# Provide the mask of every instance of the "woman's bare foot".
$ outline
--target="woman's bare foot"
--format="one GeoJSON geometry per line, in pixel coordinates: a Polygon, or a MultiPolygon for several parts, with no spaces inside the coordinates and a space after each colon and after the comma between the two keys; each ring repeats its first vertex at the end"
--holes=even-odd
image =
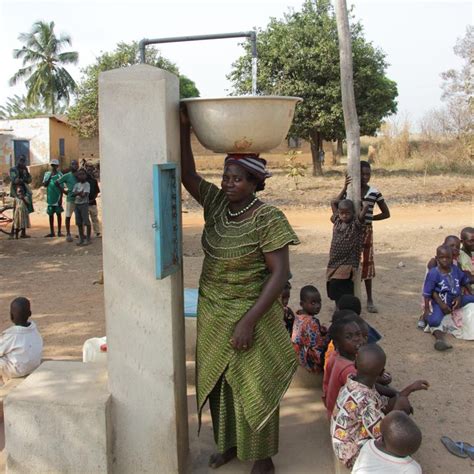
{"type": "Polygon", "coordinates": [[[275,468],[273,462],[271,458],[266,458],[266,459],[255,461],[255,462],[252,469],[251,474],[274,474],[275,470],[275,468]]]}
{"type": "Polygon", "coordinates": [[[227,463],[236,457],[237,453],[236,447],[232,447],[223,453],[216,453],[210,456],[209,463],[209,467],[216,469],[227,463]]]}

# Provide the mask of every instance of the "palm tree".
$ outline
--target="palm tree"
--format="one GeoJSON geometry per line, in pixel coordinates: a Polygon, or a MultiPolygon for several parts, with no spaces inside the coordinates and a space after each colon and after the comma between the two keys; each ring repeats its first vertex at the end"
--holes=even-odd
{"type": "Polygon", "coordinates": [[[14,85],[24,79],[28,91],[26,99],[28,104],[33,105],[44,103],[52,114],[56,113],[57,103],[62,101],[66,104],[69,104],[70,94],[76,90],[76,83],[67,70],[62,66],[66,64],[76,64],[78,60],[78,53],[73,51],[67,52],[61,52],[65,45],[71,45],[71,39],[69,35],[61,34],[58,39],[54,32],[54,22],[37,21],[33,25],[31,32],[19,34],[18,39],[25,44],[21,49],[16,49],[12,52],[15,59],[23,59],[23,67],[10,80],[10,85],[14,85]]]}
{"type": "MultiPolygon", "coordinates": [[[[15,96],[7,98],[5,104],[0,106],[0,119],[11,119],[32,118],[48,114],[47,110],[42,101],[37,104],[28,104],[25,96],[13,95],[15,96]]],[[[61,115],[66,113],[66,106],[63,104],[56,104],[55,109],[55,113],[61,115]]]]}

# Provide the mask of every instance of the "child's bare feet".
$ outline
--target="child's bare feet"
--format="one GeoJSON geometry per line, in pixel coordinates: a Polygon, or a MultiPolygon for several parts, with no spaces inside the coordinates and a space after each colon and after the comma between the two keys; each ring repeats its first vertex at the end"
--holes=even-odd
{"type": "Polygon", "coordinates": [[[271,458],[267,458],[265,459],[256,461],[253,466],[251,473],[252,474],[274,474],[275,470],[275,468],[273,462],[271,458]]]}
{"type": "Polygon", "coordinates": [[[374,303],[371,300],[367,302],[367,311],[370,313],[378,313],[378,310],[374,303]]]}
{"type": "Polygon", "coordinates": [[[209,467],[216,469],[227,463],[236,457],[237,453],[236,447],[232,447],[223,453],[216,453],[210,456],[209,463],[209,467]]]}

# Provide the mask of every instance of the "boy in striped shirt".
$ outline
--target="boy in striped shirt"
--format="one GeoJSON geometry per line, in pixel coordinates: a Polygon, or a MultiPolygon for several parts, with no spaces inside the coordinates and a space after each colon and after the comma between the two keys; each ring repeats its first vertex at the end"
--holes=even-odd
{"type": "Polygon", "coordinates": [[[371,313],[377,313],[378,311],[374,303],[372,293],[372,280],[375,276],[374,252],[373,247],[373,231],[372,222],[390,218],[390,211],[382,195],[378,189],[369,185],[371,174],[371,165],[366,161],[361,161],[361,192],[362,204],[368,203],[368,208],[365,217],[363,237],[362,263],[361,268],[361,277],[365,284],[367,296],[367,310],[371,313]],[[381,212],[374,215],[374,209],[376,203],[381,212]]]}

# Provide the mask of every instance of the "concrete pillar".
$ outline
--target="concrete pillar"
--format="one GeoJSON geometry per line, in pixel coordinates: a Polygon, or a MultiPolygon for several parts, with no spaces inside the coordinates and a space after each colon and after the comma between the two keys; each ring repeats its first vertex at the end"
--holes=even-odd
{"type": "Polygon", "coordinates": [[[181,271],[161,280],[155,278],[155,261],[153,191],[152,165],[156,163],[178,162],[180,154],[179,139],[179,82],[175,75],[148,65],[138,65],[101,73],[99,81],[100,148],[103,213],[103,256],[106,326],[107,331],[109,387],[112,397],[113,443],[113,473],[184,473],[188,449],[188,436],[185,371],[185,344],[181,271]]]}

